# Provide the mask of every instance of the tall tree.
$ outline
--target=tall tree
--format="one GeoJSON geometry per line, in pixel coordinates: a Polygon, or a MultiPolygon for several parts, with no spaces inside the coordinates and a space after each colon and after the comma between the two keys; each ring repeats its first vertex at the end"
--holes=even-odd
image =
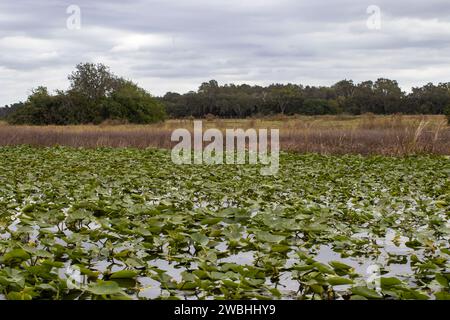
{"type": "Polygon", "coordinates": [[[118,89],[124,83],[123,79],[119,78],[112,73],[108,67],[100,63],[99,64],[87,63],[81,63],[76,66],[76,70],[71,73],[68,77],[70,84],[70,90],[80,93],[92,100],[97,101],[110,95],[113,91],[118,89]]]}
{"type": "Polygon", "coordinates": [[[403,98],[404,94],[398,84],[397,81],[383,78],[380,78],[374,83],[373,90],[375,97],[375,105],[376,107],[375,112],[381,114],[390,114],[398,112],[401,112],[401,99],[403,98]]]}

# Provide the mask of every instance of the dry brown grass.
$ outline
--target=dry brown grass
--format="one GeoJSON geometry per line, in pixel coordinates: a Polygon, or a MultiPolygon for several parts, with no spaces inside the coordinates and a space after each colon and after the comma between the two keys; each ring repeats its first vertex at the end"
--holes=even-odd
{"type": "MultiPolygon", "coordinates": [[[[425,153],[450,155],[450,130],[443,116],[377,116],[368,114],[361,116],[322,116],[308,117],[304,116],[230,120],[226,119],[209,119],[203,122],[204,128],[218,128],[222,130],[229,128],[280,128],[281,149],[299,152],[315,152],[325,154],[372,154],[395,155],[420,154],[425,153]]],[[[177,128],[183,128],[192,129],[192,120],[171,120],[164,123],[146,126],[136,125],[116,125],[106,124],[98,126],[91,125],[75,126],[47,126],[43,127],[31,126],[11,126],[0,123],[0,145],[15,145],[26,144],[36,146],[49,146],[62,145],[76,147],[131,147],[144,148],[148,147],[169,148],[174,144],[170,141],[171,132],[177,128]]]]}

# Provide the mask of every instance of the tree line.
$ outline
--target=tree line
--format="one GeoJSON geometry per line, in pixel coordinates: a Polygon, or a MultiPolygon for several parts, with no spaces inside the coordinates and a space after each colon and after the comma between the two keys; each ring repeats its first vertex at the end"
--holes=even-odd
{"type": "Polygon", "coordinates": [[[310,115],[337,114],[348,114],[357,115],[366,113],[383,114],[403,113],[408,114],[442,114],[450,109],[450,83],[441,83],[437,85],[430,83],[422,87],[413,88],[410,94],[403,92],[396,81],[382,78],[375,81],[366,81],[356,84],[351,80],[342,80],[331,86],[306,86],[295,84],[274,84],[267,86],[233,85],[235,84],[219,85],[215,79],[202,84],[196,92],[191,91],[185,94],[169,92],[159,99],[165,104],[168,114],[172,117],[204,117],[208,115],[229,118],[238,118],[276,114],[282,114],[291,115],[295,114],[310,115]]]}
{"type": "Polygon", "coordinates": [[[76,66],[75,71],[68,76],[70,87],[65,91],[59,90],[51,95],[45,87],[39,87],[33,90],[27,101],[0,108],[0,117],[12,124],[35,124],[39,125],[54,124],[58,125],[91,123],[97,124],[107,120],[142,124],[162,121],[168,117],[174,118],[193,117],[199,118],[213,116],[228,118],[237,118],[254,117],[278,114],[292,115],[296,114],[307,115],[342,114],[360,115],[365,113],[384,114],[402,113],[407,114],[447,114],[450,122],[450,82],[435,84],[429,83],[421,87],[413,87],[410,93],[404,93],[395,80],[381,78],[375,81],[365,81],[357,84],[350,80],[342,80],[331,86],[305,86],[297,84],[273,84],[268,86],[221,84],[214,80],[201,84],[198,90],[182,94],[170,92],[161,97],[154,97],[131,81],[116,76],[103,64],[84,63],[76,66]]]}

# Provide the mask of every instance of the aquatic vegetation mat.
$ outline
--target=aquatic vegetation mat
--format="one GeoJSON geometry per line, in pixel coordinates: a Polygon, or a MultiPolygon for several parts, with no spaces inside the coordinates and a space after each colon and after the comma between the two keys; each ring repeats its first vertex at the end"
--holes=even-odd
{"type": "Polygon", "coordinates": [[[443,156],[411,156],[406,158],[281,154],[279,175],[275,177],[260,175],[258,165],[172,165],[169,151],[156,150],[110,149],[35,148],[23,147],[0,147],[0,299],[450,299],[449,285],[450,273],[450,158],[443,156]]]}

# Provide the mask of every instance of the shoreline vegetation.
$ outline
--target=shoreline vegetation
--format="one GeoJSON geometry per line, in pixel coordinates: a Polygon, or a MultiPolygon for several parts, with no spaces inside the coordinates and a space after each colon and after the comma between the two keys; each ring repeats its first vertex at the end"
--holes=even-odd
{"type": "MultiPolygon", "coordinates": [[[[257,128],[280,129],[281,150],[302,153],[316,153],[328,155],[351,154],[400,156],[418,154],[450,155],[450,129],[447,124],[445,116],[435,115],[383,115],[366,114],[359,116],[348,115],[296,116],[279,115],[259,118],[233,119],[208,118],[203,120],[205,128],[216,128],[223,131],[228,128],[259,129],[257,128]]],[[[146,125],[122,124],[107,121],[99,125],[37,126],[24,125],[18,126],[0,122],[0,146],[26,145],[37,146],[63,146],[92,148],[101,147],[164,148],[169,149],[177,143],[170,140],[171,134],[175,129],[182,128],[193,130],[193,118],[168,120],[164,122],[146,125]]]]}

